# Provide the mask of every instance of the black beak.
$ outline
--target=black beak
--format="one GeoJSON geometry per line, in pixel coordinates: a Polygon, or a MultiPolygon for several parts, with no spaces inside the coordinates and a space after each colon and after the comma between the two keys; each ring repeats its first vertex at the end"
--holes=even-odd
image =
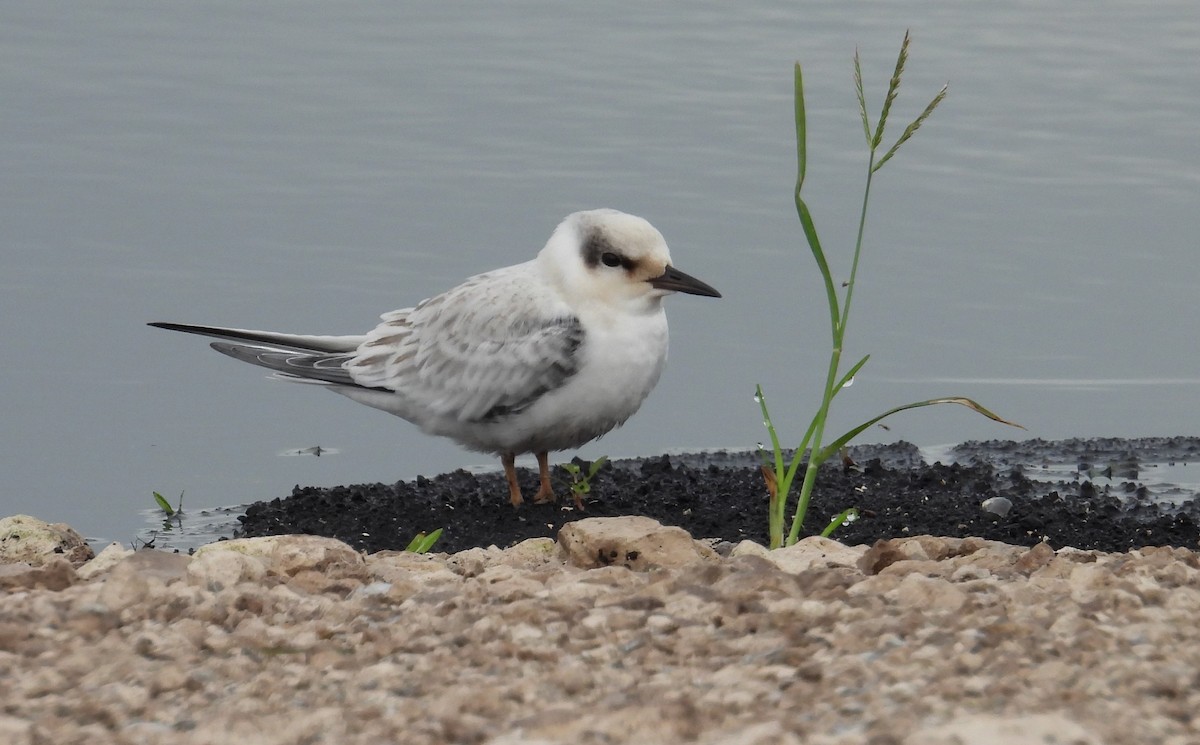
{"type": "Polygon", "coordinates": [[[663,274],[648,280],[653,287],[664,290],[681,292],[689,294],[719,298],[722,294],[707,284],[671,266],[667,266],[663,274]]]}

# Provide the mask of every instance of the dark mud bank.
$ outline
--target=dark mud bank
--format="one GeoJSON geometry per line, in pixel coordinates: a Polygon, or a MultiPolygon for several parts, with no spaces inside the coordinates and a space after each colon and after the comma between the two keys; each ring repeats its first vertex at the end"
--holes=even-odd
{"type": "MultiPolygon", "coordinates": [[[[1015,544],[1120,551],[1158,544],[1200,549],[1200,485],[1200,438],[1162,438],[969,442],[931,454],[906,443],[851,448],[852,466],[829,462],[821,469],[803,535],[819,532],[831,516],[853,506],[862,512],[859,520],[839,529],[834,537],[847,544],[873,543],[877,539],[927,534],[955,537],[976,536],[1015,544]],[[1012,506],[1005,516],[984,510],[980,504],[994,497],[1006,498],[1012,506]]],[[[564,523],[585,517],[643,514],[685,529],[695,537],[766,542],[766,493],[756,454],[720,451],[616,461],[605,465],[592,481],[583,514],[572,508],[569,474],[558,468],[555,475],[559,505],[527,505],[515,510],[508,504],[502,474],[459,471],[414,481],[324,488],[297,487],[289,497],[251,505],[240,519],[239,537],[299,533],[334,537],[367,552],[403,548],[416,532],[445,529],[435,550],[449,552],[493,544],[503,547],[530,537],[554,536],[564,523]]],[[[530,493],[536,488],[536,473],[521,471],[522,486],[530,493]]]]}

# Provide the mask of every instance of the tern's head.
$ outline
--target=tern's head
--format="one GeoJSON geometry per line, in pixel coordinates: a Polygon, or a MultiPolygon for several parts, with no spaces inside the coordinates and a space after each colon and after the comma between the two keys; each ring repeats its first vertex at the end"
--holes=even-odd
{"type": "Polygon", "coordinates": [[[715,297],[721,294],[705,283],[674,268],[667,245],[661,233],[643,218],[609,209],[571,213],[560,224],[539,256],[539,260],[560,283],[563,291],[568,297],[631,309],[654,309],[665,295],[676,292],[715,297]]]}

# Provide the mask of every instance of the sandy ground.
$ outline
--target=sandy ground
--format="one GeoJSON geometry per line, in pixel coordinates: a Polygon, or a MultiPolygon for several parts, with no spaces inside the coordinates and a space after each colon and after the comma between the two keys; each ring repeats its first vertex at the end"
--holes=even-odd
{"type": "Polygon", "coordinates": [[[78,570],[61,557],[41,568],[0,565],[0,743],[11,745],[95,743],[627,743],[980,743],[1195,744],[1200,734],[1200,554],[1178,547],[1113,553],[922,536],[854,547],[814,538],[772,555],[748,543],[722,558],[688,540],[678,556],[624,548],[613,566],[582,568],[551,540],[532,540],[514,547],[429,556],[390,552],[365,555],[332,539],[307,537],[228,542],[194,556],[112,547],[78,570]]]}

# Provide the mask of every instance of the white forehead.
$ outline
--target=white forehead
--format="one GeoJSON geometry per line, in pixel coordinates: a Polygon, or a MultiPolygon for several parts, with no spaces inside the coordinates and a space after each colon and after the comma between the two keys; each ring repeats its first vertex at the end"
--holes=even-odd
{"type": "Polygon", "coordinates": [[[669,254],[665,240],[659,231],[643,218],[611,209],[600,209],[574,213],[563,222],[574,225],[581,249],[585,254],[612,251],[634,260],[655,256],[669,262],[669,254]]]}

